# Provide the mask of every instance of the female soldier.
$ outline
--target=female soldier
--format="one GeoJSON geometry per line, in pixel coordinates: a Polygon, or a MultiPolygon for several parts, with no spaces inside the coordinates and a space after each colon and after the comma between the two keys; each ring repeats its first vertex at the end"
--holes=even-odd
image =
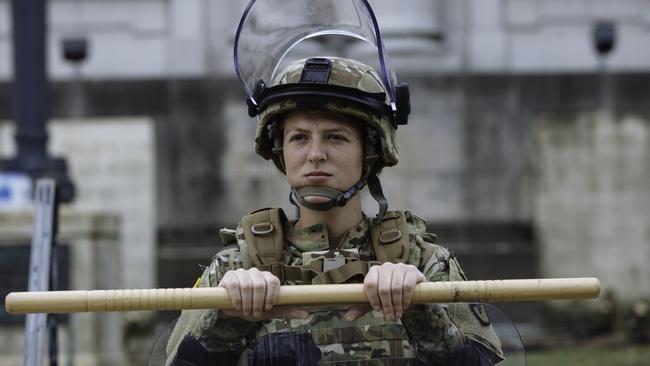
{"type": "MultiPolygon", "coordinates": [[[[334,363],[345,365],[491,365],[502,358],[499,343],[481,306],[432,304],[409,306],[415,285],[425,281],[463,280],[464,276],[457,262],[447,249],[434,244],[435,236],[425,232],[425,222],[409,211],[389,211],[377,176],[383,167],[395,165],[398,160],[396,134],[397,124],[405,124],[409,113],[408,90],[406,86],[391,86],[385,69],[380,73],[363,63],[339,57],[319,57],[295,61],[276,76],[267,88],[264,79],[256,80],[253,89],[245,81],[244,86],[249,92],[249,115],[260,117],[254,144],[256,151],[286,175],[291,190],[290,201],[298,207],[298,217],[289,221],[281,209],[262,209],[242,218],[236,230],[221,230],[225,248],[215,256],[198,281],[197,286],[217,286],[227,288],[235,310],[184,310],[167,345],[168,365],[310,365],[334,363]],[[370,306],[306,307],[274,307],[281,285],[340,283],[363,282],[370,306]],[[379,212],[374,218],[363,214],[359,192],[366,186],[379,205],[379,212]]],[[[338,3],[361,9],[371,11],[366,1],[346,1],[338,3]]],[[[311,7],[301,3],[294,8],[307,7],[311,17],[325,2],[310,1],[311,7]]],[[[265,10],[264,17],[250,23],[260,27],[269,19],[265,10]]],[[[255,1],[251,1],[238,30],[237,47],[244,19],[255,1]]],[[[235,59],[238,75],[243,76],[235,48],[235,59]]],[[[257,57],[266,52],[254,52],[257,57]]]]}
{"type": "Polygon", "coordinates": [[[446,249],[433,243],[435,236],[426,233],[424,221],[408,211],[386,211],[377,175],[381,167],[396,164],[395,128],[390,116],[373,110],[386,94],[378,75],[369,67],[352,60],[336,58],[317,58],[295,62],[282,73],[276,86],[283,94],[262,104],[256,139],[256,152],[266,158],[270,158],[287,177],[294,199],[298,201],[299,218],[289,221],[280,209],[264,209],[244,217],[236,231],[222,230],[222,238],[228,246],[215,257],[198,282],[200,286],[219,286],[227,289],[236,310],[184,311],[168,345],[170,364],[251,364],[260,365],[285,364],[289,358],[297,365],[336,362],[343,364],[452,364],[475,365],[491,364],[501,357],[499,346],[490,326],[466,305],[443,306],[437,304],[409,306],[415,285],[422,281],[463,280],[464,276],[457,262],[446,249]],[[362,282],[372,307],[324,308],[274,307],[281,284],[362,282]],[[371,193],[380,201],[380,214],[370,219],[362,213],[359,191],[368,182],[371,193]],[[327,88],[352,94],[320,96],[327,88]],[[313,80],[323,76],[317,91],[313,80]],[[374,107],[361,104],[364,95],[374,107]]]}

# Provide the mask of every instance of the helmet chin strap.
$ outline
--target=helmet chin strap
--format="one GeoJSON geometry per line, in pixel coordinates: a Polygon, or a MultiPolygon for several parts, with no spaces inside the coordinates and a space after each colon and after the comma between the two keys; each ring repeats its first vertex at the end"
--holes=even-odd
{"type": "Polygon", "coordinates": [[[350,199],[366,185],[366,177],[364,177],[353,186],[344,192],[338,190],[333,188],[322,186],[307,186],[299,188],[292,188],[290,196],[295,198],[301,206],[318,211],[326,211],[334,207],[344,207],[350,199]],[[327,201],[319,202],[311,202],[306,199],[306,197],[315,197],[313,196],[327,199],[327,201]]]}
{"type": "Polygon", "coordinates": [[[317,211],[326,211],[336,206],[337,198],[342,192],[328,187],[314,186],[308,186],[296,189],[292,187],[290,195],[292,203],[298,205],[317,211]],[[306,199],[306,197],[315,197],[327,198],[327,201],[319,202],[311,202],[306,199]]]}
{"type": "Polygon", "coordinates": [[[388,207],[388,203],[386,198],[383,192],[379,178],[375,175],[374,175],[368,179],[368,187],[370,192],[372,196],[377,202],[379,206],[379,210],[377,215],[374,220],[375,224],[380,223],[387,211],[388,207]]]}
{"type": "Polygon", "coordinates": [[[386,213],[388,206],[387,200],[383,192],[379,178],[375,175],[369,177],[365,177],[352,187],[344,192],[332,188],[321,186],[307,186],[296,189],[292,188],[290,194],[290,202],[299,209],[299,205],[317,211],[326,211],[334,207],[342,207],[346,205],[349,200],[367,184],[372,197],[378,202],[379,207],[379,211],[375,219],[375,223],[379,223],[386,213]],[[327,201],[321,202],[309,202],[306,197],[315,197],[327,198],[327,201]]]}

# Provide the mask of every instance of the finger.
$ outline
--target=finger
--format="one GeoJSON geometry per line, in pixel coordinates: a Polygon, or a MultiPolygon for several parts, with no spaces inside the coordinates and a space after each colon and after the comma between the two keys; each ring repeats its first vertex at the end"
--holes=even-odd
{"type": "Polygon", "coordinates": [[[269,272],[262,272],[266,283],[266,294],[264,311],[270,311],[273,307],[276,302],[279,295],[280,287],[280,281],[276,276],[269,272]]]}
{"type": "Polygon", "coordinates": [[[367,313],[372,309],[370,306],[352,306],[346,313],[344,317],[347,321],[352,321],[357,319],[361,317],[367,313]]]}
{"type": "Polygon", "coordinates": [[[253,289],[253,285],[249,275],[246,270],[237,270],[233,272],[237,278],[239,284],[239,288],[241,293],[241,303],[242,305],[240,310],[244,316],[252,316],[253,289]]]}
{"type": "Polygon", "coordinates": [[[424,282],[427,282],[427,279],[423,273],[416,267],[414,267],[417,271],[416,285],[418,283],[424,282]]]}
{"type": "Polygon", "coordinates": [[[364,280],[364,290],[368,298],[370,304],[372,308],[376,311],[381,310],[381,302],[377,291],[378,285],[378,272],[379,266],[372,266],[369,270],[364,280]]]}
{"type": "Polygon", "coordinates": [[[381,271],[379,271],[378,291],[381,304],[385,317],[389,320],[393,320],[393,305],[392,298],[391,289],[393,270],[391,267],[384,264],[381,271]]]}
{"type": "Polygon", "coordinates": [[[266,288],[267,286],[266,281],[263,275],[259,270],[253,268],[248,271],[252,282],[252,316],[256,318],[261,316],[263,311],[265,308],[266,288]]]}
{"type": "Polygon", "coordinates": [[[400,319],[402,314],[403,308],[403,294],[404,278],[406,274],[405,266],[401,265],[398,265],[393,273],[391,284],[391,298],[392,300],[394,320],[400,319]]]}
{"type": "Polygon", "coordinates": [[[422,275],[422,279],[424,276],[418,271],[408,271],[404,277],[403,294],[403,309],[407,309],[410,305],[413,295],[415,287],[419,277],[418,274],[422,275]]]}
{"type": "Polygon", "coordinates": [[[236,276],[232,271],[228,271],[224,276],[220,282],[219,281],[218,287],[222,287],[226,289],[230,298],[234,308],[238,311],[241,311],[242,307],[242,300],[239,282],[236,276]]]}

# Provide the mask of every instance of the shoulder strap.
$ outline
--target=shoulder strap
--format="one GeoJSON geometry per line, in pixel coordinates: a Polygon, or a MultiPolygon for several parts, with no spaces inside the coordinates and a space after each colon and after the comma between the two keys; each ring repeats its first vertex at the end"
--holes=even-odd
{"type": "Polygon", "coordinates": [[[404,212],[396,211],[388,211],[379,224],[372,223],[370,232],[372,245],[376,258],[379,262],[405,263],[409,257],[410,243],[409,238],[410,230],[406,220],[406,216],[404,212]]]}
{"type": "Polygon", "coordinates": [[[266,208],[254,212],[243,217],[241,221],[241,225],[247,245],[247,254],[254,266],[259,266],[273,263],[282,262],[284,247],[284,240],[283,225],[287,219],[281,208],[266,208]]]}

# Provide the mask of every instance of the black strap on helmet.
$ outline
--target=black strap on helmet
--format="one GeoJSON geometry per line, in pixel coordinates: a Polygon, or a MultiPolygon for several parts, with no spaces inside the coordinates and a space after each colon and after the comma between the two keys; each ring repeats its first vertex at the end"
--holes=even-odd
{"type": "Polygon", "coordinates": [[[279,125],[280,121],[276,119],[267,125],[267,132],[269,139],[273,143],[272,150],[272,159],[276,166],[280,168],[282,172],[286,174],[286,169],[283,154],[283,141],[282,130],[279,125]]]}
{"type": "Polygon", "coordinates": [[[396,107],[403,109],[396,114],[386,102],[386,92],[370,93],[354,88],[328,83],[332,68],[332,61],[327,58],[310,58],[305,61],[299,82],[277,85],[267,88],[264,80],[259,80],[253,93],[255,102],[248,97],[249,116],[253,117],[257,115],[269,105],[277,101],[288,99],[295,100],[299,109],[323,109],[326,104],[332,101],[339,101],[346,104],[354,105],[362,109],[389,116],[394,128],[399,124],[406,124],[407,116],[410,110],[408,94],[408,88],[405,83],[395,88],[398,98],[396,107]]]}
{"type": "Polygon", "coordinates": [[[387,212],[388,206],[387,200],[383,192],[379,178],[375,174],[369,178],[367,183],[370,192],[372,196],[378,203],[379,207],[379,211],[375,219],[374,218],[376,225],[380,222],[387,212]]]}

